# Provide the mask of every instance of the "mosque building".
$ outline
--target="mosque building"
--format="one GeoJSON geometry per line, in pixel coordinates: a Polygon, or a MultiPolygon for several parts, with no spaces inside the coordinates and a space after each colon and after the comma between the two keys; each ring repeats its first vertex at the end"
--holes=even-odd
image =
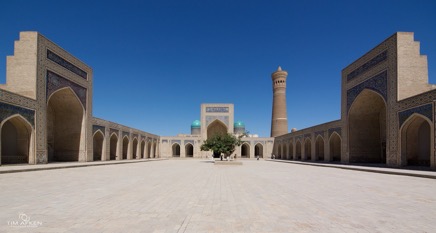
{"type": "MultiPolygon", "coordinates": [[[[234,121],[234,105],[229,103],[225,104],[215,103],[213,104],[202,104],[200,120],[193,121],[191,125],[191,135],[185,135],[181,134],[171,137],[161,136],[160,139],[161,153],[162,157],[183,157],[206,158],[211,156],[213,152],[201,151],[200,147],[203,141],[211,137],[216,134],[230,133],[239,136],[246,133],[245,124],[241,121],[234,121]]],[[[250,134],[241,138],[243,144],[237,148],[232,157],[241,158],[252,158],[270,156],[272,152],[274,137],[263,138],[250,134]]]]}
{"type": "MultiPolygon", "coordinates": [[[[191,123],[191,135],[160,136],[92,116],[93,71],[89,66],[37,32],[22,32],[14,45],[14,54],[7,57],[6,74],[6,83],[0,85],[0,164],[43,164],[52,162],[75,161],[85,162],[103,160],[125,160],[155,158],[207,158],[212,152],[199,151],[202,142],[216,133],[228,133],[240,135],[246,132],[244,122],[234,120],[234,105],[230,103],[202,103],[200,118],[191,123]]],[[[234,151],[234,157],[252,159],[258,156],[267,159],[274,154],[277,159],[346,163],[370,163],[395,167],[413,166],[436,169],[435,150],[435,112],[436,86],[428,83],[427,56],[420,54],[420,43],[414,40],[413,32],[397,32],[342,70],[341,85],[341,119],[303,129],[293,129],[289,132],[286,104],[287,72],[280,67],[272,73],[273,101],[270,137],[247,136],[242,138],[243,144],[234,151]]]]}

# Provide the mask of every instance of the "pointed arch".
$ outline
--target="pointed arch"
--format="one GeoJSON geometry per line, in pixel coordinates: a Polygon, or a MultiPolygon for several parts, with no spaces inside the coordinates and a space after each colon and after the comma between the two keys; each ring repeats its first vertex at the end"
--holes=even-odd
{"type": "Polygon", "coordinates": [[[118,141],[118,135],[116,133],[112,133],[110,137],[110,160],[116,160],[117,158],[118,141]]]}
{"type": "Polygon", "coordinates": [[[152,145],[151,141],[148,141],[147,146],[147,151],[146,149],[147,153],[147,158],[153,158],[151,153],[151,149],[152,145]]]}
{"type": "Polygon", "coordinates": [[[341,160],[341,141],[342,141],[341,137],[337,132],[333,132],[330,137],[329,141],[330,155],[330,160],[336,162],[340,162],[341,160]]]}
{"type": "Polygon", "coordinates": [[[324,142],[325,144],[324,139],[321,135],[319,135],[316,137],[315,148],[315,160],[324,161],[324,142]]]}
{"type": "Polygon", "coordinates": [[[417,113],[414,113],[404,122],[400,129],[401,155],[401,161],[402,165],[409,166],[424,166],[429,167],[431,164],[432,151],[431,148],[433,148],[432,143],[433,133],[432,121],[425,116],[417,113]]]}
{"type": "Polygon", "coordinates": [[[263,145],[261,143],[257,143],[255,146],[255,155],[256,157],[259,156],[259,158],[263,158],[263,145]]]}
{"type": "Polygon", "coordinates": [[[301,150],[302,145],[301,144],[300,140],[297,140],[296,145],[296,160],[300,160],[302,159],[301,150]]]}
{"type": "Polygon", "coordinates": [[[173,143],[172,146],[172,157],[180,157],[180,145],[177,143],[173,143]]]}
{"type": "Polygon", "coordinates": [[[294,145],[292,139],[289,143],[289,160],[295,160],[294,153],[294,145]]]}
{"type": "Polygon", "coordinates": [[[191,143],[187,143],[185,146],[185,157],[193,157],[194,153],[194,148],[192,144],[191,143]]]}
{"type": "Polygon", "coordinates": [[[124,160],[128,158],[128,152],[129,142],[130,144],[129,139],[127,135],[123,137],[122,144],[122,159],[124,160]]]}
{"type": "Polygon", "coordinates": [[[307,160],[312,160],[312,156],[311,143],[312,143],[310,138],[306,138],[304,142],[304,146],[305,158],[307,160]]]}
{"type": "Polygon", "coordinates": [[[98,130],[94,133],[93,138],[93,161],[100,161],[102,160],[104,141],[104,133],[100,130],[98,130]]]}
{"type": "Polygon", "coordinates": [[[81,154],[86,154],[86,128],[85,117],[86,113],[85,108],[80,100],[73,90],[69,86],[55,91],[48,97],[47,104],[47,139],[48,161],[74,161],[85,160],[85,158],[79,158],[81,154]]]}
{"type": "Polygon", "coordinates": [[[386,104],[384,98],[378,93],[372,90],[364,89],[355,99],[350,108],[348,114],[348,129],[349,145],[350,162],[359,163],[386,163],[386,104]]]}
{"type": "Polygon", "coordinates": [[[1,149],[0,164],[9,164],[30,163],[32,159],[34,162],[34,131],[32,126],[25,118],[18,114],[15,114],[2,121],[0,127],[1,149]]]}
{"type": "Polygon", "coordinates": [[[55,91],[48,96],[47,101],[47,105],[53,97],[54,96],[58,93],[65,93],[67,90],[69,94],[70,92],[78,102],[78,103],[82,108],[83,111],[87,110],[85,108],[85,107],[78,96],[77,95],[75,91],[70,87],[64,87],[55,91]]]}
{"type": "Polygon", "coordinates": [[[133,143],[132,152],[132,159],[137,159],[137,154],[138,144],[138,140],[135,136],[132,142],[133,143]]]}
{"type": "Polygon", "coordinates": [[[228,131],[228,129],[225,123],[224,123],[218,119],[216,119],[210,123],[207,127],[207,138],[210,138],[215,135],[220,134],[226,134],[228,131]]]}
{"type": "Polygon", "coordinates": [[[246,142],[244,142],[241,146],[241,157],[244,158],[249,158],[250,156],[250,145],[246,142]]]}

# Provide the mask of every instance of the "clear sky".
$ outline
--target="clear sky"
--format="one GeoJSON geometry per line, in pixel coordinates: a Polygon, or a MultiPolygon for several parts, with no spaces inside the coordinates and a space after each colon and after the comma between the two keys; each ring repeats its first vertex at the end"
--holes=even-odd
{"type": "Polygon", "coordinates": [[[379,0],[351,1],[259,1],[255,0],[237,1],[233,0],[199,1],[89,1],[44,1],[1,0],[0,8],[0,82],[5,84],[5,73],[6,55],[13,55],[13,45],[20,31],[38,31],[51,40],[93,68],[94,81],[93,98],[93,112],[94,116],[164,136],[171,136],[180,133],[190,133],[190,123],[200,117],[200,103],[235,103],[235,120],[242,120],[249,132],[268,137],[270,133],[272,98],[271,74],[279,65],[288,72],[287,91],[288,129],[295,128],[301,129],[340,118],[340,86],[341,70],[397,31],[415,31],[415,40],[421,41],[421,53],[428,56],[430,82],[436,84],[436,1],[407,0],[383,1],[379,0]]]}

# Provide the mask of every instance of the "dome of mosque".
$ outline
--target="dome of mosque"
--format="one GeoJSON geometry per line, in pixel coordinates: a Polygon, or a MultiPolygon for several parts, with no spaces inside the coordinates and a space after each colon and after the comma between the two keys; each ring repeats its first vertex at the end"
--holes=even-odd
{"type": "Polygon", "coordinates": [[[245,128],[245,124],[241,121],[236,121],[234,124],[234,128],[245,128]]]}
{"type": "Polygon", "coordinates": [[[201,126],[201,122],[198,120],[196,120],[192,122],[191,127],[192,128],[200,128],[201,126]]]}

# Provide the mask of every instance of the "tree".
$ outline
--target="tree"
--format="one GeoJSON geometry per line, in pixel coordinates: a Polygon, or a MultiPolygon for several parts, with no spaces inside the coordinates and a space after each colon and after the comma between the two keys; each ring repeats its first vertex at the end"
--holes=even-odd
{"type": "Polygon", "coordinates": [[[241,144],[241,139],[240,141],[241,136],[237,138],[233,135],[229,133],[225,133],[227,134],[217,134],[208,139],[204,141],[200,148],[202,152],[203,151],[213,151],[214,155],[219,154],[219,155],[223,154],[227,156],[231,155],[235,150],[236,146],[240,146],[241,144]]]}

